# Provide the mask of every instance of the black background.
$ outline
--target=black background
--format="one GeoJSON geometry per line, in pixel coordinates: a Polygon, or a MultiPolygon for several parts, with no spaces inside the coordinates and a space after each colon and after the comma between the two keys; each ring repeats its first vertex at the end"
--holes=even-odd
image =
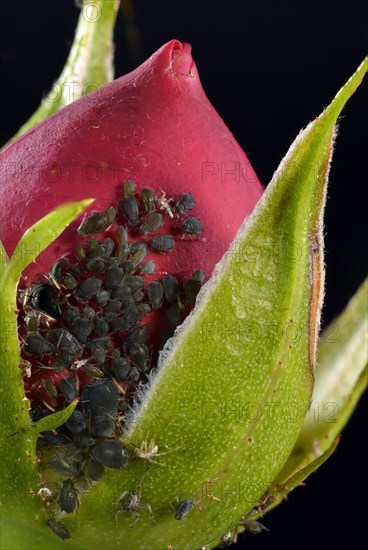
{"type": "MultiPolygon", "coordinates": [[[[191,43],[203,86],[208,96],[248,155],[262,183],[267,184],[282,157],[301,128],[321,112],[366,55],[368,38],[367,6],[365,1],[302,1],[220,2],[187,0],[183,1],[135,1],[136,24],[142,41],[142,54],[145,58],[173,37],[191,43]]],[[[368,401],[365,396],[345,431],[337,453],[281,506],[263,520],[271,532],[254,537],[248,534],[241,538],[238,547],[295,549],[300,542],[312,548],[348,544],[353,548],[360,546],[360,538],[366,530],[367,457],[361,445],[367,435],[365,414],[368,401]]],[[[0,108],[1,116],[0,142],[5,143],[34,111],[59,74],[67,57],[79,13],[71,0],[43,1],[8,3],[2,7],[2,79],[0,108]]],[[[367,181],[367,81],[351,99],[340,121],[340,134],[337,141],[331,173],[325,228],[326,243],[327,288],[323,322],[328,323],[342,308],[364,278],[367,264],[365,231],[367,215],[365,196],[367,181]]],[[[123,18],[119,15],[116,30],[116,75],[120,76],[135,68],[139,54],[129,51],[123,18]]]]}

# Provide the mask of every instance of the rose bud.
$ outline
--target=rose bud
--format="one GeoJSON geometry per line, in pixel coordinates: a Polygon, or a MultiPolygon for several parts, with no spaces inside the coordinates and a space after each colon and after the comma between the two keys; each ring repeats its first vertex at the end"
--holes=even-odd
{"type": "MultiPolygon", "coordinates": [[[[206,97],[201,85],[189,45],[173,40],[162,47],[136,70],[69,105],[19,138],[1,153],[1,161],[6,168],[0,188],[2,218],[1,237],[9,256],[26,229],[68,199],[79,200],[92,195],[95,199],[91,207],[65,230],[23,273],[18,298],[18,322],[25,368],[24,384],[31,403],[31,416],[35,422],[68,405],[77,397],[81,403],[61,429],[42,432],[39,447],[81,444],[80,458],[87,460],[86,470],[92,479],[100,475],[92,468],[121,467],[120,462],[103,447],[121,436],[122,424],[115,415],[127,409],[137,387],[157,364],[158,351],[193,307],[202,284],[211,276],[214,266],[224,254],[243,220],[252,210],[263,190],[247,158],[206,97]]],[[[61,475],[75,475],[73,464],[61,462],[57,453],[47,457],[50,466],[61,475]]]]}
{"type": "Polygon", "coordinates": [[[9,414],[2,416],[4,464],[2,510],[6,512],[7,540],[20,522],[23,541],[29,528],[42,540],[49,529],[53,532],[52,547],[59,548],[70,537],[74,547],[98,548],[102,540],[111,548],[206,548],[230,545],[244,529],[255,535],[267,528],[257,521],[333,453],[337,440],[317,458],[306,449],[299,468],[289,461],[311,400],[323,288],[323,209],[335,123],[344,105],[363,77],[364,67],[359,68],[331,105],[298,136],[249,220],[237,231],[263,192],[247,160],[202,92],[188,46],[175,41],[165,45],[136,71],[65,108],[5,149],[2,157],[7,168],[1,192],[4,213],[3,240],[11,259],[1,250],[5,271],[0,278],[0,309],[4,317],[0,354],[9,414]],[[23,271],[16,312],[15,287],[23,271]],[[307,170],[313,157],[318,176],[307,170]],[[289,258],[297,243],[298,262],[289,258]],[[86,200],[65,205],[67,199],[86,200]],[[223,257],[213,277],[214,264],[223,257]]]}

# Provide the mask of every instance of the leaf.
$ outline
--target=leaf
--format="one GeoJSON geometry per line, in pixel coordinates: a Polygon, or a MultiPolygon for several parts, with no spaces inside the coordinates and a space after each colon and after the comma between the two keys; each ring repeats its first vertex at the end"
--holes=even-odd
{"type": "Polygon", "coordinates": [[[316,455],[326,450],[337,435],[340,434],[353,412],[360,397],[366,388],[368,380],[368,352],[367,345],[368,313],[367,309],[368,297],[368,278],[361,286],[344,311],[321,335],[318,352],[318,366],[315,385],[311,405],[292,453],[281,474],[281,479],[288,477],[297,469],[301,468],[313,461],[316,455]]]}
{"type": "MultiPolygon", "coordinates": [[[[276,507],[283,502],[284,498],[288,496],[292,491],[302,485],[303,481],[318,469],[335,451],[340,440],[340,436],[332,444],[322,455],[315,459],[305,467],[296,471],[292,476],[282,483],[274,483],[270,486],[260,502],[260,506],[256,508],[244,519],[256,521],[262,518],[276,507]]],[[[237,535],[247,530],[246,529],[241,521],[239,525],[233,530],[237,535]]],[[[210,548],[215,548],[220,544],[221,540],[217,540],[210,544],[210,548]]]]}
{"type": "Polygon", "coordinates": [[[54,84],[51,91],[43,100],[40,106],[30,118],[13,137],[10,141],[12,141],[58,110],[86,94],[113,80],[113,46],[112,42],[114,22],[119,5],[119,0],[94,0],[93,2],[87,1],[82,6],[74,41],[68,59],[60,76],[54,84]]]}
{"type": "Polygon", "coordinates": [[[298,136],[252,215],[244,225],[214,276],[202,291],[195,310],[178,331],[162,353],[159,370],[132,413],[126,441],[132,449],[152,440],[158,445],[158,454],[151,457],[155,462],[136,459],[120,471],[108,471],[98,485],[83,497],[78,516],[65,518],[74,538],[90,545],[96,544],[96,530],[102,530],[104,545],[134,548],[197,548],[223,534],[254,506],[284,465],[299,433],[311,397],[323,282],[323,237],[322,217],[326,193],[326,183],[334,136],[334,125],[343,107],[364,76],[368,65],[364,62],[329,107],[298,136]],[[143,508],[133,530],[129,529],[135,518],[128,512],[118,514],[118,529],[115,524],[118,498],[124,493],[141,490],[141,503],[151,505],[155,522],[150,518],[147,510],[143,508]],[[188,498],[195,504],[184,521],[174,519],[176,504],[188,498]]]}
{"type": "Polygon", "coordinates": [[[273,491],[273,495],[276,501],[283,498],[293,490],[298,487],[301,483],[321,466],[335,451],[340,440],[340,436],[332,443],[333,444],[317,458],[315,459],[303,468],[299,469],[288,479],[283,483],[281,485],[275,484],[275,490],[273,491]]]}
{"type": "Polygon", "coordinates": [[[54,430],[66,422],[73,412],[78,403],[78,400],[75,400],[63,410],[56,412],[41,419],[31,424],[31,430],[38,434],[44,431],[50,430],[54,430]]]}
{"type": "MultiPolygon", "coordinates": [[[[30,263],[64,230],[66,226],[93,201],[89,199],[84,201],[61,206],[29,229],[19,242],[10,261],[3,271],[0,281],[0,311],[1,315],[0,334],[0,391],[2,398],[0,424],[0,461],[1,505],[2,519],[8,517],[17,518],[22,522],[30,521],[34,525],[34,518],[43,514],[41,504],[34,496],[37,492],[39,472],[36,457],[36,442],[39,429],[43,429],[47,423],[46,419],[32,426],[28,413],[29,403],[25,396],[20,367],[21,363],[16,314],[16,290],[22,270],[30,263]]],[[[69,410],[58,412],[56,419],[61,421],[73,411],[69,410]]]]}

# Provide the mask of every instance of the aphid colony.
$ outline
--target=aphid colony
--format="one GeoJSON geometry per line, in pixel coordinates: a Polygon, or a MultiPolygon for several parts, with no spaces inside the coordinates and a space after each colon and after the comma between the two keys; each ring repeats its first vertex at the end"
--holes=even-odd
{"type": "MultiPolygon", "coordinates": [[[[79,397],[79,403],[70,418],[57,430],[44,432],[39,440],[39,451],[42,469],[55,471],[64,478],[57,495],[52,497],[61,511],[67,514],[75,511],[79,505],[78,492],[83,484],[98,481],[103,475],[105,468],[122,468],[132,457],[120,440],[124,427],[124,415],[137,385],[147,380],[147,374],[155,365],[160,348],[189,312],[206,277],[201,269],[194,270],[192,278],[183,281],[169,274],[155,277],[155,255],[168,254],[174,249],[176,240],[188,233],[188,246],[202,230],[201,222],[187,213],[195,206],[194,197],[187,192],[176,199],[156,196],[152,189],[146,188],[137,193],[133,181],[126,181],[117,208],[111,206],[103,213],[95,212],[85,217],[77,231],[79,241],[72,253],[58,260],[53,266],[49,275],[44,275],[19,293],[20,312],[19,329],[22,344],[24,382],[31,405],[31,417],[35,421],[64,408],[79,397]],[[160,342],[151,342],[146,316],[159,311],[164,314],[160,342]]],[[[48,525],[60,538],[67,538],[65,528],[52,516],[48,525]]],[[[121,503],[121,511],[129,508],[121,503]]]]}

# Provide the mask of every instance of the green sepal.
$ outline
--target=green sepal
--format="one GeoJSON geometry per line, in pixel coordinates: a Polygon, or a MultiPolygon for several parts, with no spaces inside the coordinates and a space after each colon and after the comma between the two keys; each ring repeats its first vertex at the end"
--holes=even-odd
{"type": "MultiPolygon", "coordinates": [[[[20,240],[10,261],[1,264],[3,268],[0,278],[0,312],[1,316],[0,333],[0,390],[1,398],[0,435],[0,490],[1,499],[0,508],[2,525],[1,529],[2,541],[8,521],[31,525],[33,531],[43,520],[44,515],[42,504],[37,496],[39,484],[39,473],[36,452],[36,443],[39,431],[46,429],[53,429],[66,420],[72,412],[76,403],[50,417],[32,425],[29,414],[29,402],[25,395],[22,379],[20,348],[17,327],[17,316],[16,291],[22,270],[30,263],[91,203],[92,199],[82,201],[61,206],[30,228],[20,240]]],[[[12,542],[17,545],[16,538],[12,542]]]]}
{"type": "Polygon", "coordinates": [[[76,399],[69,405],[64,409],[47,416],[31,424],[31,431],[38,434],[44,431],[50,430],[54,430],[59,427],[67,421],[75,409],[79,401],[80,400],[76,399]]]}
{"type": "Polygon", "coordinates": [[[347,306],[343,313],[328,326],[321,336],[318,349],[316,380],[311,405],[292,453],[281,474],[281,479],[288,477],[296,470],[303,467],[313,460],[316,452],[324,452],[335,438],[341,432],[354,411],[357,403],[367,387],[368,381],[368,354],[367,341],[368,319],[368,280],[365,280],[347,306]]]}
{"type": "Polygon", "coordinates": [[[113,30],[117,11],[119,7],[120,0],[93,0],[93,2],[86,0],[81,6],[81,11],[72,47],[63,70],[59,77],[55,82],[51,90],[42,101],[41,105],[30,118],[11,139],[9,143],[61,108],[112,80],[114,76],[113,61],[113,30]]]}

